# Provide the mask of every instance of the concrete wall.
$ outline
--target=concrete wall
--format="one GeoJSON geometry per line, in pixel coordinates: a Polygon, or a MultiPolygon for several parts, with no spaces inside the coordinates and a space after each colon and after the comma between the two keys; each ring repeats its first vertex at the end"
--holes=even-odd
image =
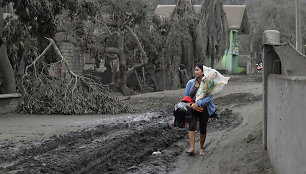
{"type": "Polygon", "coordinates": [[[286,76],[282,75],[270,74],[267,79],[267,147],[269,155],[275,171],[279,174],[306,174],[306,77],[286,76]]]}
{"type": "Polygon", "coordinates": [[[18,93],[15,93],[11,94],[0,94],[0,114],[11,113],[9,112],[14,112],[16,111],[18,106],[20,102],[20,97],[22,96],[18,93]]]}
{"type": "Polygon", "coordinates": [[[251,57],[251,51],[239,51],[239,55],[238,64],[239,67],[246,67],[247,65],[248,59],[252,58],[251,57]]]}

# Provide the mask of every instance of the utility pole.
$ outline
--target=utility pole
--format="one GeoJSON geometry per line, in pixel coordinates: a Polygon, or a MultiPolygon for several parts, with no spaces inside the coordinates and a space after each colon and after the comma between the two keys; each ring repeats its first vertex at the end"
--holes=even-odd
{"type": "Polygon", "coordinates": [[[301,23],[300,8],[300,0],[296,0],[296,49],[300,52],[302,53],[302,47],[301,32],[301,23]]]}

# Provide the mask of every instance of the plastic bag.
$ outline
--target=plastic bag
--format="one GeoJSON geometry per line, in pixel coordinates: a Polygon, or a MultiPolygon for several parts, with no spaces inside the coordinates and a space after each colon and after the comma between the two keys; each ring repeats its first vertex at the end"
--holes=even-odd
{"type": "Polygon", "coordinates": [[[190,103],[187,103],[183,101],[180,101],[180,102],[176,104],[173,110],[174,118],[175,116],[175,121],[174,126],[177,127],[181,128],[185,128],[185,123],[190,121],[192,117],[191,112],[192,108],[190,107],[190,103]]]}
{"type": "Polygon", "coordinates": [[[196,100],[206,97],[211,94],[214,94],[222,90],[225,84],[227,84],[230,77],[226,77],[224,76],[216,70],[209,67],[203,66],[204,77],[205,77],[204,81],[202,81],[198,90],[196,94],[196,100]]]}
{"type": "Polygon", "coordinates": [[[216,74],[215,78],[214,76],[214,81],[216,81],[218,83],[222,83],[222,84],[216,87],[212,93],[213,94],[214,94],[222,90],[225,84],[228,84],[228,82],[230,78],[231,77],[226,77],[224,76],[216,70],[209,67],[203,66],[204,76],[205,76],[209,79],[211,79],[211,77],[215,72],[216,74]]]}
{"type": "Polygon", "coordinates": [[[178,102],[175,106],[173,110],[173,113],[176,118],[185,118],[185,116],[191,114],[191,108],[189,104],[189,103],[184,102],[180,101],[182,102],[178,102]]]}

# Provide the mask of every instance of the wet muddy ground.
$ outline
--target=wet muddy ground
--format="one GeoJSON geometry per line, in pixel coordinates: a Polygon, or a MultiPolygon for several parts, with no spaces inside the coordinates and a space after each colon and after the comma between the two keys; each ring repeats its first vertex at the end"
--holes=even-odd
{"type": "MultiPolygon", "coordinates": [[[[157,106],[147,113],[116,117],[107,119],[102,123],[95,127],[65,134],[57,135],[45,139],[26,142],[20,141],[10,141],[0,144],[0,173],[104,173],[163,173],[171,171],[174,167],[170,164],[175,161],[185,148],[187,137],[187,129],[173,128],[173,121],[172,106],[178,101],[176,97],[164,99],[168,103],[157,106]],[[158,151],[162,153],[159,155],[151,154],[158,151]]],[[[249,93],[236,93],[213,99],[218,109],[218,117],[209,119],[209,132],[227,129],[232,129],[238,126],[242,120],[240,116],[232,112],[231,108],[251,103],[260,100],[262,96],[255,96],[249,93]]],[[[149,102],[154,104],[154,101],[149,102]]],[[[145,109],[146,111],[151,109],[145,109]]]]}

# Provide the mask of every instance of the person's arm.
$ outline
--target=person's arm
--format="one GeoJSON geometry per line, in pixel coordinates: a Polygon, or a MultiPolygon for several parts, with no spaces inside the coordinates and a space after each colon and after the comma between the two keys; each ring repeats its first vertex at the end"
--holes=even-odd
{"type": "Polygon", "coordinates": [[[202,82],[205,82],[206,78],[206,77],[205,75],[202,79],[202,82]]]}
{"type": "Polygon", "coordinates": [[[197,100],[195,101],[200,100],[204,98],[205,98],[205,93],[203,91],[200,95],[201,96],[199,96],[195,99],[197,100]]]}
{"type": "Polygon", "coordinates": [[[196,103],[197,103],[199,107],[201,107],[206,104],[210,102],[211,102],[212,97],[213,95],[212,94],[200,100],[197,100],[196,103]]]}

